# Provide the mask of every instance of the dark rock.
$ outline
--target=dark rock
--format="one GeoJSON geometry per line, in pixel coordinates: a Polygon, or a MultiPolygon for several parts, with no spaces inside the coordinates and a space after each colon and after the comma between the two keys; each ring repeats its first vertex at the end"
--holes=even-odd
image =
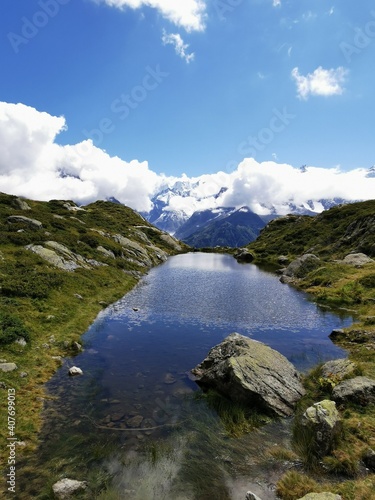
{"type": "Polygon", "coordinates": [[[234,256],[238,262],[245,263],[251,263],[254,259],[254,255],[246,249],[241,249],[235,253],[234,256]]]}
{"type": "Polygon", "coordinates": [[[298,373],[290,362],[281,354],[262,343],[248,338],[237,333],[232,333],[218,345],[211,349],[205,360],[192,370],[196,383],[204,389],[213,389],[232,400],[232,401],[254,406],[267,413],[279,416],[288,416],[292,414],[295,404],[304,394],[304,390],[300,382],[298,373]]]}
{"type": "Polygon", "coordinates": [[[370,449],[368,450],[367,450],[363,457],[363,461],[365,465],[371,472],[375,472],[375,451],[371,449],[370,449]]]}
{"type": "Polygon", "coordinates": [[[307,433],[307,438],[310,443],[310,452],[314,454],[317,457],[323,457],[331,452],[335,439],[341,430],[341,420],[334,401],[324,400],[308,408],[302,416],[300,423],[304,430],[305,440],[307,433]]]}
{"type": "Polygon", "coordinates": [[[347,380],[345,380],[336,385],[331,396],[336,402],[341,403],[349,402],[364,406],[375,402],[375,380],[365,377],[360,376],[347,380]]]}

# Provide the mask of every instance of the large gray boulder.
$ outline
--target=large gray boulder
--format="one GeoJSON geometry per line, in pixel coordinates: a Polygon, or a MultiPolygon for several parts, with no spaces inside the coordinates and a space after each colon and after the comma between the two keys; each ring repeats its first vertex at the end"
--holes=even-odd
{"type": "Polygon", "coordinates": [[[87,483],[83,481],[72,480],[68,478],[64,478],[53,485],[52,487],[55,498],[61,500],[66,500],[71,498],[77,493],[86,489],[87,487],[87,483]]]}
{"type": "Polygon", "coordinates": [[[319,258],[313,254],[306,254],[291,262],[286,269],[283,274],[288,277],[293,278],[303,278],[310,272],[314,270],[319,267],[321,262],[319,258]]]}
{"type": "Polygon", "coordinates": [[[7,218],[7,222],[11,224],[14,223],[23,223],[30,227],[30,228],[37,229],[41,229],[43,226],[41,222],[37,220],[33,219],[23,216],[16,215],[14,216],[10,216],[7,218]]]}
{"type": "Polygon", "coordinates": [[[339,403],[344,403],[349,402],[365,406],[372,403],[375,403],[375,380],[369,378],[367,377],[360,376],[340,382],[334,389],[332,395],[332,399],[339,403]]]}
{"type": "Polygon", "coordinates": [[[334,401],[324,400],[308,408],[302,416],[300,421],[301,429],[298,437],[301,437],[302,441],[309,444],[309,450],[315,457],[322,457],[330,453],[333,447],[334,442],[341,430],[341,420],[334,401]]]}
{"type": "Polygon", "coordinates": [[[361,253],[356,253],[352,254],[348,254],[343,260],[342,263],[349,265],[351,265],[357,267],[361,267],[366,264],[374,262],[375,261],[366,255],[367,254],[361,253]]]}
{"type": "Polygon", "coordinates": [[[283,355],[262,343],[248,338],[237,333],[232,333],[219,344],[210,350],[206,359],[192,370],[195,380],[204,390],[213,389],[233,401],[253,406],[269,414],[279,416],[290,416],[293,412],[295,404],[304,394],[304,390],[301,384],[298,373],[294,367],[283,355]]]}

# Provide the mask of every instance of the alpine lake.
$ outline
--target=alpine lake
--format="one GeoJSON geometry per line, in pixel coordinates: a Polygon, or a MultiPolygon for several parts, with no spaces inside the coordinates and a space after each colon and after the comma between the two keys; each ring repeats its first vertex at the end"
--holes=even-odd
{"type": "Polygon", "coordinates": [[[82,339],[84,351],[73,358],[66,358],[55,376],[48,382],[40,447],[32,458],[18,465],[19,499],[53,499],[51,485],[63,477],[87,481],[91,491],[77,498],[148,500],[244,500],[248,489],[266,500],[276,499],[275,484],[283,470],[280,462],[272,459],[272,449],[276,447],[290,448],[291,418],[271,421],[249,432],[236,437],[227,432],[225,425],[189,375],[190,370],[205,358],[209,350],[234,331],[265,343],[287,357],[299,371],[305,372],[320,362],[346,356],[346,352],[335,346],[328,337],[333,329],[346,327],[353,321],[350,316],[321,309],[305,294],[281,283],[275,274],[251,264],[239,264],[232,256],[196,252],[173,257],[144,276],[136,287],[119,301],[102,311],[82,339]],[[68,377],[68,369],[73,366],[81,368],[84,376],[68,377]]]}

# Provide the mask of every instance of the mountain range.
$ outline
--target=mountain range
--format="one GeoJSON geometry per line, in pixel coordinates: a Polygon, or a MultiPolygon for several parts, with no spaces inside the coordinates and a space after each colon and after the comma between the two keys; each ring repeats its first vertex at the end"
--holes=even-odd
{"type": "Polygon", "coordinates": [[[301,203],[296,203],[292,200],[286,200],[281,204],[268,203],[259,205],[259,213],[255,213],[249,206],[229,207],[221,204],[224,200],[228,188],[224,186],[217,186],[217,192],[205,193],[203,178],[191,179],[185,179],[163,184],[151,199],[153,208],[147,213],[141,213],[150,223],[174,236],[195,248],[220,246],[241,247],[255,240],[264,226],[271,220],[283,215],[289,214],[314,216],[334,206],[349,203],[349,201],[341,198],[307,200],[301,203]]]}

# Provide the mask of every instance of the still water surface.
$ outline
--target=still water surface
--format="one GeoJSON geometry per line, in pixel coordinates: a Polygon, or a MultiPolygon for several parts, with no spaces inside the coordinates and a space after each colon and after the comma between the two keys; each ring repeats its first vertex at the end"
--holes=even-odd
{"type": "Polygon", "coordinates": [[[234,331],[266,343],[286,356],[299,370],[304,371],[321,361],[345,356],[344,352],[332,344],[328,337],[332,329],[345,327],[352,320],[320,309],[304,294],[280,283],[278,277],[253,265],[241,265],[231,256],[214,254],[192,253],[170,258],[165,264],[150,271],[130,293],[101,313],[83,338],[85,351],[74,359],[69,359],[49,383],[49,392],[58,398],[47,405],[43,444],[39,454],[40,464],[53,464],[54,473],[64,475],[69,471],[81,480],[90,475],[93,484],[100,472],[116,478],[107,488],[113,487],[119,496],[111,497],[109,491],[100,497],[100,487],[92,493],[92,498],[117,498],[147,500],[165,500],[243,499],[248,488],[267,499],[275,498],[272,485],[273,475],[277,474],[264,457],[264,450],[277,444],[287,446],[290,429],[288,420],[268,425],[248,436],[237,439],[227,438],[215,414],[193,396],[198,390],[186,373],[204,359],[209,349],[234,331]],[[68,366],[80,366],[85,376],[72,379],[66,376],[68,366]],[[65,457],[73,455],[85,465],[78,469],[65,457]]]}

